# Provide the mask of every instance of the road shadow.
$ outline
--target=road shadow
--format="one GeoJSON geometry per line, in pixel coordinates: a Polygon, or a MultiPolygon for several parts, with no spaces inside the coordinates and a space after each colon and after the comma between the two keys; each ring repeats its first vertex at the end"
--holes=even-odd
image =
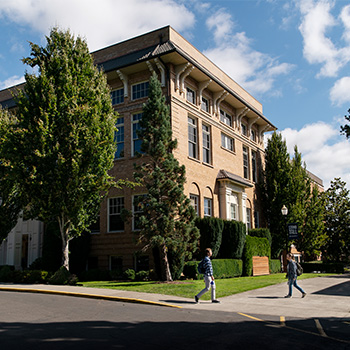
{"type": "Polygon", "coordinates": [[[313,293],[311,294],[322,295],[343,296],[347,296],[350,297],[350,281],[347,281],[328,288],[323,289],[313,293]]]}
{"type": "Polygon", "coordinates": [[[265,299],[282,299],[285,297],[281,296],[257,296],[255,297],[250,297],[250,298],[265,299]]]}
{"type": "Polygon", "coordinates": [[[166,299],[168,300],[160,300],[160,302],[168,303],[177,304],[196,304],[196,302],[194,301],[178,300],[172,300],[166,299]]]}

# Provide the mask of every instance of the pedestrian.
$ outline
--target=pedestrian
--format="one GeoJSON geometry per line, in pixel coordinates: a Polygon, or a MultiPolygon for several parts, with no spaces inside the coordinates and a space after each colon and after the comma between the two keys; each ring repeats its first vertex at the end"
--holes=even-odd
{"type": "Polygon", "coordinates": [[[213,272],[212,264],[210,259],[212,256],[212,251],[210,248],[206,248],[206,255],[202,260],[204,279],[205,284],[205,288],[195,296],[195,302],[198,303],[200,297],[211,289],[211,297],[212,303],[219,303],[221,302],[216,299],[216,287],[213,272]]]}
{"type": "Polygon", "coordinates": [[[284,298],[288,298],[292,297],[292,288],[293,286],[297,289],[302,293],[302,298],[306,297],[306,293],[297,283],[297,267],[296,263],[294,259],[294,255],[292,253],[288,253],[286,257],[288,262],[287,267],[287,275],[288,279],[289,293],[284,298]]]}

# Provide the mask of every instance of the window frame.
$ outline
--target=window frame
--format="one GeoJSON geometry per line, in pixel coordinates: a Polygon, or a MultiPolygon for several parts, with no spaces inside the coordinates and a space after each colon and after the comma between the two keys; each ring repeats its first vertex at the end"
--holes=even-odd
{"type": "Polygon", "coordinates": [[[252,180],[255,184],[256,183],[258,182],[257,163],[257,152],[255,151],[251,151],[251,155],[252,171],[252,180]]]}
{"type": "Polygon", "coordinates": [[[142,138],[141,140],[137,134],[137,131],[142,129],[141,128],[139,122],[142,118],[143,116],[143,112],[139,112],[137,113],[133,113],[132,116],[131,124],[132,140],[132,157],[138,156],[137,155],[137,153],[142,154],[144,153],[141,150],[142,138]],[[134,119],[138,116],[141,116],[137,119],[134,119]],[[135,146],[139,144],[139,146],[137,147],[135,146]],[[139,143],[140,141],[140,145],[139,143]]]}
{"type": "Polygon", "coordinates": [[[241,133],[242,135],[247,137],[248,135],[247,129],[247,125],[243,123],[241,123],[241,133]]]}
{"type": "Polygon", "coordinates": [[[116,124],[116,128],[119,130],[115,132],[114,136],[117,148],[115,153],[114,155],[114,159],[121,159],[125,157],[125,130],[124,117],[120,116],[117,120],[116,124]],[[122,149],[120,149],[119,145],[122,145],[122,149]]]}
{"type": "Polygon", "coordinates": [[[222,132],[221,135],[221,146],[225,149],[232,152],[235,152],[235,139],[222,132]],[[232,149],[231,150],[228,146],[227,148],[227,141],[231,141],[232,145],[232,149]]]}
{"type": "Polygon", "coordinates": [[[186,89],[186,101],[187,101],[193,104],[196,104],[196,94],[195,90],[194,90],[191,88],[187,86],[186,89]]]}
{"type": "Polygon", "coordinates": [[[124,103],[124,87],[120,88],[118,88],[111,91],[111,96],[112,104],[113,106],[124,103]],[[113,96],[113,95],[118,92],[118,94],[117,96],[113,96]],[[114,102],[115,101],[117,102],[114,102]],[[121,102],[118,102],[119,101],[121,102]]]}
{"type": "Polygon", "coordinates": [[[125,231],[125,224],[121,217],[122,210],[125,208],[125,198],[122,196],[119,196],[115,197],[109,197],[108,200],[108,213],[107,232],[110,233],[121,232],[125,231]],[[121,229],[111,230],[111,216],[119,216],[122,223],[123,228],[121,229]],[[118,202],[117,205],[113,205],[116,207],[120,207],[119,212],[115,213],[111,213],[111,200],[120,200],[118,199],[122,200],[122,205],[118,205],[120,204],[118,202]]]}
{"type": "Polygon", "coordinates": [[[221,109],[220,110],[220,121],[226,125],[232,127],[232,123],[233,119],[232,120],[232,115],[229,114],[225,111],[221,109]],[[227,122],[228,120],[229,122],[229,123],[227,122]]]}
{"type": "Polygon", "coordinates": [[[149,81],[143,81],[131,85],[131,100],[133,101],[144,98],[148,97],[149,93],[149,81]],[[141,87],[138,91],[134,91],[137,87],[141,87]]]}
{"type": "Polygon", "coordinates": [[[249,168],[249,151],[248,147],[244,146],[242,147],[243,159],[243,176],[244,178],[249,180],[250,179],[249,168]]]}
{"type": "Polygon", "coordinates": [[[203,124],[202,125],[202,161],[207,164],[212,164],[211,147],[211,128],[209,125],[203,124]]]}
{"type": "Polygon", "coordinates": [[[204,217],[212,217],[213,215],[213,202],[212,198],[206,197],[204,197],[204,217]]]}
{"type": "Polygon", "coordinates": [[[188,155],[189,157],[194,159],[198,159],[198,120],[195,118],[189,115],[188,120],[188,155]],[[190,136],[193,136],[193,140],[192,140],[190,136]],[[190,120],[194,122],[190,122],[190,121],[190,120]],[[193,131],[191,134],[191,130],[193,131]]]}
{"type": "Polygon", "coordinates": [[[190,193],[190,200],[191,204],[193,207],[198,217],[200,215],[199,210],[199,195],[194,194],[190,193]]]}
{"type": "Polygon", "coordinates": [[[210,109],[209,100],[203,96],[202,95],[201,102],[201,110],[207,113],[210,113],[210,109]]]}

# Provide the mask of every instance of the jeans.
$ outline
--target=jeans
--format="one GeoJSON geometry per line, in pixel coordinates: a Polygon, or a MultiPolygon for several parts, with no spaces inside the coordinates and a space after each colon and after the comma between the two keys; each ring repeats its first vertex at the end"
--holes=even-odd
{"type": "Polygon", "coordinates": [[[293,286],[297,289],[302,293],[304,294],[305,293],[303,289],[297,284],[297,278],[293,279],[295,280],[289,279],[288,283],[289,285],[289,295],[292,296],[292,288],[293,286]]]}
{"type": "Polygon", "coordinates": [[[197,294],[197,298],[199,299],[202,295],[209,291],[211,287],[211,300],[215,300],[216,294],[216,288],[215,281],[212,281],[211,277],[209,276],[204,276],[205,286],[205,287],[201,292],[197,294]]]}

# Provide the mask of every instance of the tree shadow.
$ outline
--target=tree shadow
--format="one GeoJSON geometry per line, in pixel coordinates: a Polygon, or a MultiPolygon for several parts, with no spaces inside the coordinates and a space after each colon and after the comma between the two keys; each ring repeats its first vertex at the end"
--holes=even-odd
{"type": "Polygon", "coordinates": [[[346,296],[350,297],[350,281],[347,281],[328,288],[323,289],[313,293],[311,294],[325,295],[342,296],[346,296]]]}

